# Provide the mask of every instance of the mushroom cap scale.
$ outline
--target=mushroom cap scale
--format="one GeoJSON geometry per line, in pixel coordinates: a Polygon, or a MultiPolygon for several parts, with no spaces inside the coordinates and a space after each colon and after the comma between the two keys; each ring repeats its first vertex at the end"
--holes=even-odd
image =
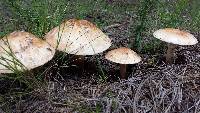
{"type": "Polygon", "coordinates": [[[154,37],[166,42],[174,44],[183,45],[193,45],[197,43],[198,43],[197,39],[191,34],[185,31],[182,31],[178,29],[168,28],[164,28],[166,29],[160,29],[154,32],[153,35],[154,37]]]}
{"type": "Polygon", "coordinates": [[[111,41],[108,37],[107,35],[106,35],[98,28],[93,24],[86,20],[81,20],[71,19],[63,22],[61,25],[54,28],[49,32],[47,33],[45,37],[46,41],[54,47],[57,47],[58,50],[61,51],[71,54],[82,55],[91,55],[96,54],[102,52],[107,49],[111,46],[111,41]]]}
{"type": "Polygon", "coordinates": [[[4,65],[9,65],[14,66],[14,60],[15,62],[19,61],[18,64],[23,64],[21,65],[16,65],[17,69],[21,70],[23,69],[27,69],[29,70],[42,65],[52,59],[55,53],[55,52],[54,48],[49,45],[48,43],[43,40],[38,38],[32,34],[27,32],[21,31],[15,31],[4,37],[0,40],[0,58],[1,56],[0,63],[1,61],[0,69],[0,73],[12,73],[12,71],[7,69],[4,65]],[[4,60],[8,59],[7,60],[7,61],[4,60]],[[15,60],[16,58],[17,60],[17,61],[15,60]]]}
{"type": "Polygon", "coordinates": [[[133,64],[137,63],[141,61],[141,58],[137,53],[130,49],[129,48],[121,47],[122,48],[115,49],[108,52],[105,56],[106,59],[116,63],[123,64],[133,64]]]}

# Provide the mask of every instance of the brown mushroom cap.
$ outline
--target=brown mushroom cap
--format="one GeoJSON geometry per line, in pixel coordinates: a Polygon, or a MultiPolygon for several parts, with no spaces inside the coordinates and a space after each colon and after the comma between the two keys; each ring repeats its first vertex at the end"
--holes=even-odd
{"type": "Polygon", "coordinates": [[[61,25],[56,27],[49,32],[45,37],[46,41],[54,47],[58,47],[57,49],[61,51],[63,51],[70,54],[83,55],[91,55],[96,54],[102,52],[107,49],[111,46],[111,41],[108,37],[107,35],[106,35],[98,28],[93,24],[86,20],[81,20],[71,19],[67,21],[64,21],[61,25]]]}
{"type": "Polygon", "coordinates": [[[154,32],[153,35],[154,37],[166,42],[174,44],[183,45],[193,45],[197,43],[198,43],[197,39],[191,34],[187,32],[179,30],[180,29],[166,28],[164,29],[160,29],[154,32]]]}
{"type": "Polygon", "coordinates": [[[105,56],[106,59],[116,63],[123,64],[133,64],[137,63],[141,61],[141,58],[137,53],[130,49],[129,48],[121,47],[122,48],[115,49],[108,52],[105,56]]]}
{"type": "Polygon", "coordinates": [[[11,73],[12,71],[7,69],[4,65],[7,65],[9,64],[13,66],[14,65],[13,60],[13,58],[16,59],[24,65],[19,65],[16,67],[20,70],[22,70],[24,67],[29,70],[42,65],[51,60],[54,55],[55,51],[48,43],[43,40],[38,38],[32,34],[27,32],[19,31],[15,31],[4,37],[0,40],[0,57],[1,57],[0,61],[3,65],[0,65],[0,73],[11,73]],[[7,61],[3,60],[2,58],[5,58],[9,60],[7,61]],[[9,55],[9,53],[12,53],[12,55],[9,55]]]}

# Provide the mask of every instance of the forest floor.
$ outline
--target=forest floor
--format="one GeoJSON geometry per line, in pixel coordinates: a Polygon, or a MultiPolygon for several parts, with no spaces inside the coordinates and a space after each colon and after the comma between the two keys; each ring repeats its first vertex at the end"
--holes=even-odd
{"type": "MultiPolygon", "coordinates": [[[[81,113],[200,113],[200,43],[192,46],[178,46],[175,51],[175,59],[173,64],[166,64],[164,55],[166,50],[166,43],[155,39],[152,34],[156,30],[163,27],[160,23],[169,19],[164,17],[160,20],[154,15],[153,11],[157,11],[157,9],[151,9],[150,14],[146,16],[144,31],[137,32],[137,28],[141,27],[141,23],[145,21],[137,20],[139,17],[143,17],[144,15],[137,14],[136,8],[130,5],[141,5],[137,2],[123,2],[119,1],[114,1],[106,2],[106,4],[111,4],[112,8],[110,5],[98,10],[97,12],[87,11],[76,14],[76,12],[72,15],[66,15],[60,20],[72,18],[78,16],[82,19],[86,19],[94,23],[101,28],[102,31],[109,36],[112,41],[112,46],[104,52],[97,55],[85,57],[84,68],[81,67],[75,64],[73,60],[73,55],[68,55],[64,53],[57,52],[55,57],[50,62],[27,73],[22,75],[25,76],[35,75],[38,80],[34,82],[32,88],[29,89],[27,84],[20,82],[20,79],[11,79],[6,76],[16,76],[12,74],[2,74],[0,80],[0,113],[5,113],[9,112],[18,113],[72,113],[70,112],[81,113]],[[123,80],[119,78],[119,64],[112,63],[104,58],[105,54],[110,50],[120,47],[132,47],[134,41],[136,36],[142,36],[141,40],[142,46],[134,49],[142,57],[142,61],[134,65],[128,65],[127,74],[127,79],[123,80]],[[57,58],[60,54],[64,54],[65,56],[63,60],[58,62],[57,58]],[[117,9],[120,3],[124,8],[117,9]],[[121,12],[125,9],[125,13],[121,12]]],[[[29,25],[36,26],[25,22],[27,17],[23,18],[24,22],[19,24],[20,20],[18,20],[12,16],[12,10],[8,7],[2,6],[0,12],[2,19],[0,29],[0,37],[15,30],[26,30],[34,33],[38,36],[42,37],[46,31],[56,26],[56,24],[45,30],[40,32],[26,26],[29,25]]],[[[200,29],[195,23],[185,24],[186,20],[189,22],[195,20],[188,20],[189,17],[182,23],[178,21],[179,28],[190,31],[200,42],[200,33],[198,32],[200,29]]],[[[80,6],[76,9],[80,11],[89,9],[85,8],[89,3],[82,7],[80,6]]],[[[171,21],[165,27],[173,25],[171,21]]],[[[6,3],[0,2],[0,6],[6,3]]],[[[181,16],[185,17],[187,13],[181,16]]]]}

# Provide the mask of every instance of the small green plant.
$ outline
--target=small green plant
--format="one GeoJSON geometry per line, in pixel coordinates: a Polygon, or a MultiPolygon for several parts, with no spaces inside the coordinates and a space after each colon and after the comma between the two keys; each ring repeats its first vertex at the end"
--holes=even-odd
{"type": "Polygon", "coordinates": [[[141,43],[142,41],[143,32],[145,32],[147,28],[146,23],[147,21],[148,23],[148,18],[147,18],[149,14],[154,7],[156,2],[156,0],[142,0],[140,3],[140,4],[137,14],[138,14],[138,18],[137,19],[138,23],[134,31],[134,35],[135,39],[133,44],[132,42],[132,48],[137,48],[138,51],[141,51],[142,49],[141,43]]]}
{"type": "Polygon", "coordinates": [[[158,53],[162,53],[161,49],[159,48],[164,48],[164,46],[161,41],[158,40],[158,39],[154,39],[150,41],[145,43],[142,47],[143,48],[141,52],[143,53],[150,54],[155,53],[153,54],[158,53]]]}
{"type": "MultiPolygon", "coordinates": [[[[8,50],[2,47],[2,48],[5,52],[5,55],[0,57],[0,65],[2,65],[6,67],[7,69],[12,71],[12,73],[1,76],[0,80],[6,81],[12,83],[5,87],[8,89],[8,90],[9,91],[4,93],[6,94],[0,95],[0,98],[2,97],[4,99],[0,99],[0,107],[7,112],[9,112],[11,109],[12,104],[14,104],[18,102],[22,97],[26,96],[31,93],[31,90],[35,88],[40,86],[41,88],[41,83],[39,83],[39,81],[34,78],[36,77],[31,76],[31,73],[29,73],[24,65],[16,58],[9,45],[8,46],[8,50]],[[15,84],[19,84],[19,86],[18,85],[15,84]],[[19,87],[20,87],[20,89],[18,88],[19,87]]],[[[4,88],[3,90],[5,90],[4,88]]],[[[2,94],[2,92],[0,93],[2,94]]]]}
{"type": "Polygon", "coordinates": [[[99,73],[100,73],[99,78],[99,82],[101,83],[105,83],[107,81],[108,77],[105,73],[103,69],[103,66],[102,66],[99,58],[97,58],[98,65],[99,73]]]}
{"type": "MultiPolygon", "coordinates": [[[[24,89],[29,91],[31,89],[40,87],[42,83],[34,77],[30,71],[19,61],[13,52],[11,47],[9,43],[7,38],[3,39],[5,40],[1,39],[1,41],[3,41],[5,45],[1,45],[1,49],[0,64],[8,69],[8,72],[10,69],[11,73],[10,74],[6,74],[0,78],[1,79],[5,80],[12,81],[12,84],[10,84],[10,88],[11,87],[17,82],[19,82],[19,84],[25,84],[23,85],[27,88],[24,89]]],[[[11,91],[7,93],[12,93],[12,91],[11,91]]],[[[17,94],[17,91],[16,92],[17,94]]]]}
{"type": "Polygon", "coordinates": [[[14,54],[8,41],[7,36],[6,39],[3,40],[2,38],[2,40],[5,45],[5,46],[4,48],[1,44],[1,49],[3,50],[2,54],[3,53],[0,57],[0,64],[7,68],[9,70],[13,72],[14,73],[19,74],[24,71],[27,70],[25,66],[18,60],[14,54]]]}

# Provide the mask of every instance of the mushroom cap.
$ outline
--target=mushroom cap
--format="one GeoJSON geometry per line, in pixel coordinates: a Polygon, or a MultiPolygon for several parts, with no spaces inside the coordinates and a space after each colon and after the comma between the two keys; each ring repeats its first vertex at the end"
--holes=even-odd
{"type": "Polygon", "coordinates": [[[16,68],[19,70],[27,69],[29,70],[42,65],[52,59],[55,53],[55,49],[48,44],[48,43],[43,40],[38,38],[32,34],[27,32],[21,31],[15,31],[4,37],[0,40],[0,73],[11,73],[13,72],[4,66],[5,65],[11,65],[8,67],[16,65],[16,68]]]}
{"type": "Polygon", "coordinates": [[[197,43],[198,43],[197,39],[191,34],[185,31],[182,31],[178,29],[168,28],[164,28],[166,29],[160,29],[154,32],[153,35],[154,37],[166,42],[174,44],[183,45],[193,45],[197,43]]]}
{"type": "Polygon", "coordinates": [[[137,53],[130,49],[129,48],[121,47],[122,48],[115,49],[108,52],[105,56],[106,59],[116,63],[123,64],[133,64],[137,63],[141,61],[141,58],[137,53]]]}
{"type": "Polygon", "coordinates": [[[46,34],[45,38],[48,43],[59,50],[70,54],[83,55],[91,55],[96,54],[102,52],[107,49],[111,46],[111,41],[108,37],[107,35],[106,35],[98,28],[93,24],[86,20],[81,20],[71,19],[63,22],[61,25],[54,28],[49,32],[46,34]]]}

